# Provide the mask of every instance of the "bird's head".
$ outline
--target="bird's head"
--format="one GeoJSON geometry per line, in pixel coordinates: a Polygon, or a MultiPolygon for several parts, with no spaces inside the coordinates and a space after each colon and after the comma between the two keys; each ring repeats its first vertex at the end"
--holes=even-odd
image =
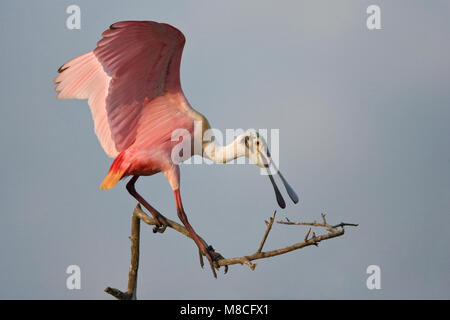
{"type": "Polygon", "coordinates": [[[242,135],[242,139],[240,141],[245,152],[245,156],[250,159],[253,163],[259,167],[264,168],[265,166],[265,159],[270,159],[270,153],[268,149],[267,144],[264,138],[260,136],[258,132],[251,131],[242,135]]]}
{"type": "Polygon", "coordinates": [[[299,201],[298,196],[272,161],[271,155],[265,140],[258,132],[251,131],[242,135],[240,142],[241,146],[245,151],[245,156],[251,160],[256,166],[267,169],[267,173],[274,189],[278,204],[281,208],[285,208],[286,206],[285,202],[276,184],[272,173],[276,173],[280,178],[284,185],[289,196],[295,204],[299,201]]]}

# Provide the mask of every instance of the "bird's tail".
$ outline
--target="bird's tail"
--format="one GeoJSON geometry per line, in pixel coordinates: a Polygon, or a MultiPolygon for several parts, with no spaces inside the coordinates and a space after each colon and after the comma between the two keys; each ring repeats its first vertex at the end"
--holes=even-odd
{"type": "Polygon", "coordinates": [[[126,176],[126,173],[129,167],[129,163],[124,159],[124,152],[121,152],[115,159],[112,164],[107,175],[100,186],[100,189],[110,189],[114,187],[122,178],[126,176]]]}

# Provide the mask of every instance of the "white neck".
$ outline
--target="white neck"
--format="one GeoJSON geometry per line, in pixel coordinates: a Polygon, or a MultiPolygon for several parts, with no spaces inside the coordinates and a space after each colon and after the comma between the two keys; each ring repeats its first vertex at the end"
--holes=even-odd
{"type": "Polygon", "coordinates": [[[222,146],[218,144],[214,141],[205,143],[203,147],[203,156],[208,158],[217,163],[225,163],[232,160],[245,155],[245,149],[242,143],[240,143],[241,138],[237,137],[233,142],[226,146],[222,146]]]}

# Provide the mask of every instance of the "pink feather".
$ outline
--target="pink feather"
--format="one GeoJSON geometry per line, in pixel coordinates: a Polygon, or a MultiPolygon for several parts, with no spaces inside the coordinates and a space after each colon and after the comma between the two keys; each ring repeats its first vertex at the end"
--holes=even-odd
{"type": "Polygon", "coordinates": [[[177,129],[184,129],[193,133],[194,112],[185,98],[181,88],[179,70],[185,38],[181,32],[170,25],[147,21],[123,21],[114,24],[102,34],[102,38],[94,50],[72,60],[62,66],[55,80],[58,98],[65,99],[69,98],[88,99],[94,121],[95,131],[102,146],[107,154],[112,157],[117,157],[110,170],[111,176],[107,187],[111,187],[125,176],[138,173],[142,174],[170,170],[172,165],[170,157],[172,148],[176,142],[171,141],[172,132],[177,129]]]}

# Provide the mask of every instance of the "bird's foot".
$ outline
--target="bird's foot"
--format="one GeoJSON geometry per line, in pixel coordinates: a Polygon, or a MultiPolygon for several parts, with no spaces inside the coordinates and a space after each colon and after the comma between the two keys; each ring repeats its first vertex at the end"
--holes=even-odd
{"type": "Polygon", "coordinates": [[[157,222],[154,228],[153,229],[153,233],[164,233],[168,225],[166,218],[161,215],[156,218],[157,222]]]}
{"type": "MultiPolygon", "coordinates": [[[[211,269],[215,278],[217,278],[216,269],[219,270],[220,266],[218,262],[220,262],[218,261],[225,258],[219,253],[215,251],[213,247],[210,244],[203,252],[199,250],[200,258],[200,262],[202,269],[204,265],[202,255],[205,255],[210,263],[211,269]]],[[[224,266],[224,273],[226,274],[228,271],[228,266],[224,266]]]]}

